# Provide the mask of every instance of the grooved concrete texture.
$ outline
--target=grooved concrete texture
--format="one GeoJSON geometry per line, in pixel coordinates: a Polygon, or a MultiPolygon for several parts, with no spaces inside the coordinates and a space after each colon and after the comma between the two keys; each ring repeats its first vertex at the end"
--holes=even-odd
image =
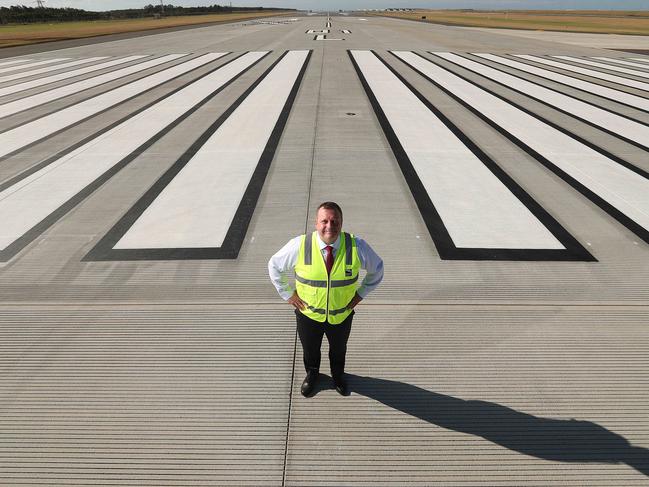
{"type": "MultiPolygon", "coordinates": [[[[316,41],[304,31],[325,28],[326,16],[304,16],[292,24],[237,23],[100,42],[59,50],[56,44],[45,45],[29,59],[232,52],[221,60],[175,79],[0,161],[0,186],[246,50],[269,50],[273,52],[158,140],[0,267],[0,485],[139,485],[143,486],[260,485],[620,486],[647,485],[649,474],[648,350],[649,346],[649,245],[470,111],[392,56],[390,50],[442,52],[627,57],[624,53],[552,42],[553,36],[515,37],[510,32],[455,28],[382,18],[332,17],[331,35],[346,41],[316,41]],[[346,49],[372,49],[457,126],[597,258],[597,262],[442,261],[394,155],[346,53],[346,49]],[[314,50],[236,260],[87,262],[82,259],[146,191],[229,106],[287,49],[314,50]],[[301,398],[302,357],[291,310],[278,298],[266,275],[266,260],[290,238],[312,228],[315,205],[326,198],[342,203],[346,229],[366,238],[385,261],[385,282],[357,310],[348,351],[350,397],[342,398],[332,389],[323,344],[323,374],[315,397],[301,398]]],[[[641,169],[649,171],[647,151],[487,79],[448,64],[443,65],[641,169]]],[[[0,131],[40,117],[159,70],[155,69],[0,119],[0,131]]],[[[648,124],[648,113],[528,74],[517,73],[525,78],[648,124]]],[[[0,99],[1,103],[46,90],[42,86],[0,99]]],[[[647,99],[646,91],[619,88],[647,99]]],[[[2,50],[3,59],[23,51],[2,50]]]]}

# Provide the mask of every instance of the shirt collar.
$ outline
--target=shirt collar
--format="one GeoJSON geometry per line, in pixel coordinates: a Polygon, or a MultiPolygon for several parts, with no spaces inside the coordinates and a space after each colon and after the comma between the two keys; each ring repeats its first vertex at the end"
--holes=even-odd
{"type": "MultiPolygon", "coordinates": [[[[331,245],[336,252],[339,248],[341,243],[341,238],[342,232],[341,232],[335,242],[331,244],[331,245]]],[[[319,247],[321,251],[329,244],[324,243],[321,239],[318,232],[316,230],[316,235],[319,247]]]]}

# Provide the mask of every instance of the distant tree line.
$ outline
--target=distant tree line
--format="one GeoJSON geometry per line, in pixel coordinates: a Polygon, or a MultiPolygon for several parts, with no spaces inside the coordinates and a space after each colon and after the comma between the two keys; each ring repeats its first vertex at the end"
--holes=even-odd
{"type": "Polygon", "coordinates": [[[134,9],[114,10],[102,12],[94,12],[71,8],[32,7],[21,5],[6,7],[0,7],[0,24],[20,23],[55,22],[90,20],[108,20],[166,16],[199,15],[214,13],[221,13],[272,10],[295,10],[290,9],[255,7],[235,7],[216,5],[197,7],[186,7],[170,5],[154,5],[150,4],[140,9],[134,9]]]}
{"type": "Polygon", "coordinates": [[[4,24],[11,23],[21,23],[44,22],[59,21],[82,20],[97,20],[102,18],[102,14],[97,12],[90,12],[78,9],[70,8],[45,8],[22,6],[0,7],[0,23],[4,24]]]}

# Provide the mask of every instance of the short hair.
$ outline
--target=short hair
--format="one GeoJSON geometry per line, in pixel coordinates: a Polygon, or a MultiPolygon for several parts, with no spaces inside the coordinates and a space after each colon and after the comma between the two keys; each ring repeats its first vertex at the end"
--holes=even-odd
{"type": "Polygon", "coordinates": [[[343,219],[343,213],[341,207],[336,203],[331,201],[328,201],[321,203],[318,207],[316,211],[316,215],[320,209],[323,208],[329,210],[331,210],[336,211],[340,218],[343,219]]]}

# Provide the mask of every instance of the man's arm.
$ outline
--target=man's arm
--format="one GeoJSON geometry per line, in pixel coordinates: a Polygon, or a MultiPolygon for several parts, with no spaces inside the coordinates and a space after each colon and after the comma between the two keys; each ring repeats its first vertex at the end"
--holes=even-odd
{"type": "Polygon", "coordinates": [[[351,309],[363,299],[381,283],[384,273],[382,260],[371,247],[367,242],[360,238],[356,237],[358,255],[361,262],[361,267],[367,271],[366,275],[357,291],[357,293],[348,306],[351,309]]]}
{"type": "Polygon", "coordinates": [[[294,268],[296,263],[300,245],[301,237],[297,237],[290,240],[286,245],[270,258],[268,265],[269,276],[279,295],[286,301],[295,306],[291,299],[297,296],[295,290],[288,280],[288,272],[294,268]]]}

